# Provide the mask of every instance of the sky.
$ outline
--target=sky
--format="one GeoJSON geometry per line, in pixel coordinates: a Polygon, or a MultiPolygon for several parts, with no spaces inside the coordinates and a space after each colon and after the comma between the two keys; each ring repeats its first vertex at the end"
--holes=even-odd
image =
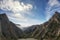
{"type": "Polygon", "coordinates": [[[16,24],[20,24],[22,28],[23,27],[27,27],[33,25],[41,24],[47,21],[51,18],[55,11],[56,11],[60,12],[60,0],[0,0],[0,14],[5,13],[6,13],[7,17],[8,15],[9,20],[16,24]]]}

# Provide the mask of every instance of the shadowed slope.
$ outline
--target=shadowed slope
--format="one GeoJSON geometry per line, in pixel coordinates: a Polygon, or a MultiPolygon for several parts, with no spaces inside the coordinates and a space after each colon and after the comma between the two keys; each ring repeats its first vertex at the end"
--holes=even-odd
{"type": "Polygon", "coordinates": [[[7,14],[0,14],[0,21],[1,25],[0,23],[1,31],[2,34],[1,35],[1,40],[17,40],[17,38],[19,38],[20,36],[20,39],[23,35],[23,34],[22,30],[17,27],[14,23],[10,22],[6,15],[7,14]]]}

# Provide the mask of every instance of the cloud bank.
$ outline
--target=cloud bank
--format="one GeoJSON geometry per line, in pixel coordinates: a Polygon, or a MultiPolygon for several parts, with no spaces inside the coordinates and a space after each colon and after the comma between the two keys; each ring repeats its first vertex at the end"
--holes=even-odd
{"type": "Polygon", "coordinates": [[[13,12],[26,11],[27,11],[33,8],[31,4],[26,4],[26,5],[22,2],[16,1],[18,0],[13,1],[15,0],[3,0],[1,1],[0,2],[0,8],[4,10],[8,10],[13,12]]]}
{"type": "Polygon", "coordinates": [[[18,1],[20,0],[1,0],[0,3],[0,9],[2,9],[4,11],[10,11],[11,13],[12,14],[8,13],[7,14],[10,20],[16,23],[21,24],[24,28],[24,26],[28,26],[38,24],[42,23],[38,21],[40,20],[30,18],[25,16],[27,13],[27,15],[31,15],[32,17],[32,13],[31,10],[33,9],[33,5],[28,3],[26,4],[23,2],[18,1]]]}
{"type": "Polygon", "coordinates": [[[55,11],[58,11],[59,13],[60,9],[60,2],[57,0],[49,0],[47,4],[46,11],[46,20],[50,20],[48,19],[53,15],[55,11]]]}

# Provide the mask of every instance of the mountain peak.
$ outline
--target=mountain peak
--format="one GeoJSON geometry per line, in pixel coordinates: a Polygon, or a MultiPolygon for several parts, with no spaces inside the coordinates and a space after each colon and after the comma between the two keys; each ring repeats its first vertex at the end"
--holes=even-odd
{"type": "Polygon", "coordinates": [[[60,15],[60,13],[59,12],[55,12],[55,15],[60,15]]]}
{"type": "Polygon", "coordinates": [[[8,19],[7,15],[4,13],[2,14],[0,14],[0,19],[3,20],[7,21],[8,19]]]}
{"type": "Polygon", "coordinates": [[[50,20],[51,21],[56,21],[60,20],[60,13],[59,12],[55,12],[55,13],[50,20]]]}
{"type": "Polygon", "coordinates": [[[52,17],[52,19],[57,18],[60,16],[60,13],[59,12],[55,12],[55,13],[52,17]]]}
{"type": "Polygon", "coordinates": [[[0,14],[0,18],[2,17],[6,17],[8,16],[4,13],[2,14],[0,14]]]}
{"type": "Polygon", "coordinates": [[[55,13],[60,13],[56,11],[55,13]]]}
{"type": "Polygon", "coordinates": [[[0,15],[1,16],[3,16],[7,14],[3,13],[1,14],[0,15]]]}
{"type": "Polygon", "coordinates": [[[15,25],[17,24],[15,24],[9,20],[6,14],[4,13],[2,14],[0,14],[0,25],[1,31],[0,29],[1,33],[1,40],[18,40],[16,39],[23,36],[23,31],[19,28],[15,25]]]}
{"type": "Polygon", "coordinates": [[[55,17],[60,16],[60,13],[58,12],[54,12],[56,13],[52,16],[55,17]]]}

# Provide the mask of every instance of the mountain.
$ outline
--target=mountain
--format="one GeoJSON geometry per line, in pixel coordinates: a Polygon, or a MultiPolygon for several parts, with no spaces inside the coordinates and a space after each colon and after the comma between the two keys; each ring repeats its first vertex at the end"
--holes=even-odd
{"type": "Polygon", "coordinates": [[[60,13],[56,12],[55,13],[51,18],[49,18],[51,19],[46,22],[40,25],[36,25],[34,26],[36,27],[32,26],[29,28],[25,30],[27,30],[26,33],[30,34],[31,33],[30,37],[36,38],[40,40],[60,40],[60,13]],[[33,30],[33,28],[34,28],[34,29],[33,30]],[[31,31],[28,31],[29,30],[31,31]]]}
{"type": "Polygon", "coordinates": [[[28,38],[32,36],[33,32],[34,32],[36,28],[37,30],[40,25],[33,25],[29,27],[24,30],[25,35],[26,33],[26,39],[28,36],[28,38]]]}
{"type": "Polygon", "coordinates": [[[45,29],[41,32],[40,36],[42,33],[42,39],[53,40],[60,40],[60,13],[56,12],[55,13],[52,17],[48,22],[46,26],[45,27],[47,28],[43,28],[45,29]]]}
{"type": "Polygon", "coordinates": [[[0,36],[1,40],[17,40],[17,38],[20,38],[24,36],[23,33],[24,32],[13,23],[14,22],[9,21],[9,20],[6,14],[4,13],[5,14],[0,14],[0,30],[1,38],[0,36]]]}
{"type": "Polygon", "coordinates": [[[33,25],[27,28],[26,27],[24,31],[22,31],[19,27],[18,29],[17,25],[10,21],[9,20],[7,16],[5,15],[7,14],[0,14],[0,29],[1,27],[0,31],[0,35],[1,35],[0,39],[3,40],[17,40],[19,37],[19,39],[22,38],[36,38],[38,40],[60,40],[60,13],[56,12],[55,13],[47,22],[46,22],[42,24],[38,25],[33,25]]]}

